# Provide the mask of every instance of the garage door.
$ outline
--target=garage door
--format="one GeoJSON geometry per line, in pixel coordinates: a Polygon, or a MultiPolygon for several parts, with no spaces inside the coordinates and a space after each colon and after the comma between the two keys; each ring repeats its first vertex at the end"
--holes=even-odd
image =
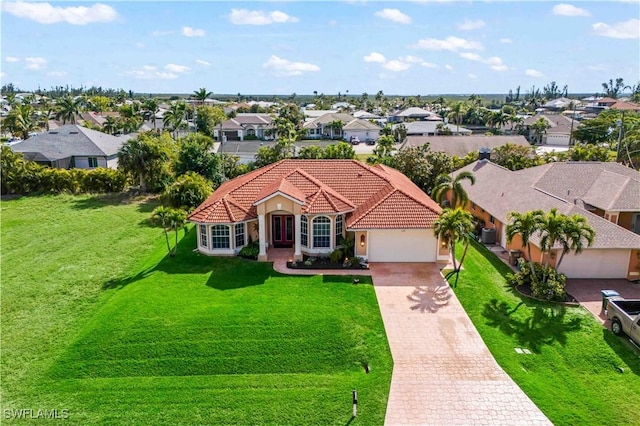
{"type": "Polygon", "coordinates": [[[377,230],[369,231],[368,258],[369,262],[435,262],[436,258],[437,241],[432,230],[428,229],[424,230],[377,230]]]}
{"type": "Polygon", "coordinates": [[[570,278],[626,278],[629,264],[630,254],[630,250],[591,250],[587,249],[578,255],[567,254],[560,265],[560,272],[562,272],[570,278]]]}

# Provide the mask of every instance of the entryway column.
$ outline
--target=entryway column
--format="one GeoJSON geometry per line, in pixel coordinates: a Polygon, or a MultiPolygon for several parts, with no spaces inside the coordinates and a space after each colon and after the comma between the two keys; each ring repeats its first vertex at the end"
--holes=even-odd
{"type": "Polygon", "coordinates": [[[294,232],[295,238],[294,236],[295,241],[294,248],[294,260],[298,261],[302,260],[301,245],[301,215],[296,213],[295,218],[294,232]]]}
{"type": "Polygon", "coordinates": [[[258,215],[259,239],[259,252],[258,261],[267,261],[266,244],[266,230],[265,215],[258,215]]]}

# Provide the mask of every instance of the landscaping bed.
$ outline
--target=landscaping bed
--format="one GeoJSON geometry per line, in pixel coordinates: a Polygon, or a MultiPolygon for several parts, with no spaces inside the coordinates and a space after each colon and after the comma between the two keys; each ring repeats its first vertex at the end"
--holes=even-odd
{"type": "Polygon", "coordinates": [[[368,269],[370,266],[359,258],[353,258],[356,260],[348,259],[341,261],[333,261],[329,258],[303,256],[305,260],[296,262],[292,261],[287,261],[287,268],[294,269],[328,269],[345,270],[343,269],[358,270],[368,269]]]}

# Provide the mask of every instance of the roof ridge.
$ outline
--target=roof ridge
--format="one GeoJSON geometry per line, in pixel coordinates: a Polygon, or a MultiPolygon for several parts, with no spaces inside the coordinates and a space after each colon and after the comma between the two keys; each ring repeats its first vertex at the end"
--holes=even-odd
{"type": "Polygon", "coordinates": [[[222,199],[222,203],[227,213],[231,219],[235,222],[236,220],[236,218],[231,209],[229,205],[229,201],[227,200],[227,196],[225,195],[222,199]]]}
{"type": "MultiPolygon", "coordinates": [[[[387,185],[392,189],[377,202],[372,204],[367,210],[362,213],[356,218],[353,220],[352,225],[360,221],[364,217],[366,216],[384,201],[392,194],[397,190],[392,184],[387,185]]],[[[380,194],[380,191],[379,191],[373,195],[369,199],[369,200],[374,197],[380,194]]],[[[364,206],[368,200],[363,203],[364,206]]]]}
{"type": "Polygon", "coordinates": [[[329,203],[335,210],[339,210],[338,206],[334,203],[333,197],[328,192],[323,189],[325,188],[320,188],[320,190],[323,194],[329,203]]]}
{"type": "MultiPolygon", "coordinates": [[[[608,209],[612,207],[618,200],[622,193],[626,188],[631,178],[627,176],[623,176],[624,179],[617,192],[613,196],[611,201],[607,206],[608,209]]],[[[607,173],[608,171],[603,169],[602,171],[603,173],[607,173]]],[[[609,172],[609,173],[621,176],[620,174],[614,173],[609,172]]]]}
{"type": "MultiPolygon", "coordinates": [[[[339,198],[343,202],[348,205],[355,208],[355,206],[353,202],[335,190],[325,183],[317,179],[313,176],[309,174],[304,170],[300,168],[296,168],[292,173],[298,170],[302,175],[310,180],[318,186],[319,190],[323,190],[321,189],[326,188],[330,191],[326,191],[329,195],[339,198]]],[[[290,174],[286,176],[287,178],[290,174]]]]}

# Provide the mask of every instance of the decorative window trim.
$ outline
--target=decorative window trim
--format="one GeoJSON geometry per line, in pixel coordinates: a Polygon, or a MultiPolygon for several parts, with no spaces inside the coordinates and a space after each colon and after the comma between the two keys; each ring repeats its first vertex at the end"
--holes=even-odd
{"type": "Polygon", "coordinates": [[[222,249],[231,249],[230,240],[230,230],[228,225],[212,225],[211,228],[211,250],[222,249]]]}

